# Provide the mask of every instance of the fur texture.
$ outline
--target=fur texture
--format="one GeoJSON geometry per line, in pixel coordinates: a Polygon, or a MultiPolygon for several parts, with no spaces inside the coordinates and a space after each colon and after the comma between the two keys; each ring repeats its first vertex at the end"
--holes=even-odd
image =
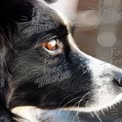
{"type": "MultiPolygon", "coordinates": [[[[120,102],[122,95],[121,93],[122,91],[120,84],[122,72],[121,69],[118,68],[102,61],[100,61],[81,52],[75,44],[71,34],[71,30],[62,17],[60,16],[45,3],[31,0],[1,0],[0,3],[0,69],[0,112],[0,121],[9,122],[22,121],[17,115],[18,114],[15,109],[14,114],[9,111],[14,110],[14,108],[26,106],[32,106],[37,108],[41,110],[51,110],[58,109],[83,111],[86,112],[99,110],[120,102]],[[51,41],[52,40],[56,40],[57,46],[55,50],[49,50],[44,47],[43,44],[51,41]]],[[[32,119],[30,121],[36,120],[39,122],[37,118],[32,119]]],[[[23,113],[22,117],[26,117],[22,111],[21,114],[23,113]]]]}

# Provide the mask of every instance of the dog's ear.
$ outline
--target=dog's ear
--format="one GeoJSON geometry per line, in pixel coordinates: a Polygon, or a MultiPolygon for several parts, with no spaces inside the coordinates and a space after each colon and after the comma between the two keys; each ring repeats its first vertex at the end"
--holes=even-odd
{"type": "MultiPolygon", "coordinates": [[[[16,22],[23,22],[28,21],[33,18],[32,17],[34,5],[36,4],[36,0],[0,0],[0,101],[1,99],[3,100],[7,85],[7,82],[9,78],[9,73],[7,67],[6,60],[6,56],[9,48],[13,47],[11,46],[13,41],[12,36],[16,29],[16,22]]],[[[5,103],[4,101],[3,103],[5,103]]]]}
{"type": "Polygon", "coordinates": [[[9,75],[6,63],[6,59],[7,49],[7,45],[5,44],[6,42],[5,41],[4,34],[3,36],[0,32],[0,103],[5,106],[6,102],[6,98],[8,83],[9,75]]]}
{"type": "Polygon", "coordinates": [[[30,20],[32,17],[32,15],[34,3],[32,2],[37,0],[0,0],[0,122],[3,121],[9,122],[7,121],[16,122],[12,119],[16,117],[7,109],[7,97],[9,88],[8,81],[10,81],[11,76],[8,69],[7,64],[7,55],[9,51],[10,48],[12,48],[13,42],[12,36],[14,32],[15,31],[17,26],[16,25],[17,22],[23,22],[30,20]]]}
{"type": "Polygon", "coordinates": [[[3,37],[5,36],[1,34],[1,31],[0,33],[0,122],[2,121],[9,122],[15,122],[14,117],[17,121],[18,117],[17,116],[12,113],[11,113],[9,109],[7,109],[7,101],[8,87],[9,89],[8,85],[8,81],[10,77],[7,67],[6,60],[7,49],[8,51],[6,43],[7,41],[6,42],[6,37],[3,37]]]}
{"type": "Polygon", "coordinates": [[[29,21],[32,17],[33,8],[36,1],[37,0],[0,0],[0,103],[1,103],[5,106],[6,97],[8,86],[8,81],[10,78],[10,77],[7,66],[6,61],[6,56],[9,49],[13,47],[11,46],[13,42],[12,36],[14,32],[16,29],[16,22],[22,22],[29,21]]]}
{"type": "Polygon", "coordinates": [[[30,18],[31,20],[34,4],[35,6],[36,0],[0,0],[0,24],[3,23],[1,24],[5,23],[6,24],[7,22],[14,21],[28,21],[30,18]]]}

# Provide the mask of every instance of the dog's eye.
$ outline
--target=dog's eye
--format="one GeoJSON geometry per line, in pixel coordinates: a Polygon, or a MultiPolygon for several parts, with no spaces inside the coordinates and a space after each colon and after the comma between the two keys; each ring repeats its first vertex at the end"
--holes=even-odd
{"type": "Polygon", "coordinates": [[[58,48],[57,41],[58,40],[54,39],[48,42],[44,42],[42,45],[42,46],[50,51],[53,51],[57,49],[58,48]]]}
{"type": "Polygon", "coordinates": [[[53,55],[57,55],[63,52],[63,46],[62,42],[59,41],[59,39],[53,39],[49,41],[47,41],[42,43],[41,46],[49,53],[53,55]]]}

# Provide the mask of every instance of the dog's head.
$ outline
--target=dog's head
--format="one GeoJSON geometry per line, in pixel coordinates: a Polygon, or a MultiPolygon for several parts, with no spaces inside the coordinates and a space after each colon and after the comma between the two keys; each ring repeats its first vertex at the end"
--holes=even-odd
{"type": "Polygon", "coordinates": [[[89,111],[102,109],[112,105],[121,101],[122,97],[122,71],[118,68],[102,61],[96,59],[81,52],[76,45],[72,37],[71,30],[69,25],[62,17],[49,7],[46,3],[42,2],[29,1],[25,0],[17,0],[20,2],[15,2],[15,0],[9,1],[5,0],[1,5],[1,10],[0,15],[2,19],[0,22],[1,37],[0,44],[0,75],[1,81],[8,81],[8,84],[6,83],[10,88],[10,93],[8,103],[11,109],[18,106],[35,106],[44,109],[52,109],[59,108],[70,109],[75,110],[76,108],[80,108],[76,110],[85,111],[89,111]],[[6,6],[8,11],[4,13],[6,6]]]}

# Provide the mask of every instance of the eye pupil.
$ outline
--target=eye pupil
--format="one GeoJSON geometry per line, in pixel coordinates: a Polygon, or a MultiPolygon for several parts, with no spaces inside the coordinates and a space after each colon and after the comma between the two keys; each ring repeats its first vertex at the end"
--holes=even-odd
{"type": "Polygon", "coordinates": [[[52,51],[56,49],[57,45],[57,44],[56,40],[51,40],[53,41],[43,43],[43,46],[47,49],[52,51]]]}
{"type": "Polygon", "coordinates": [[[55,48],[56,47],[48,43],[46,44],[46,48],[50,50],[54,50],[55,48]]]}

